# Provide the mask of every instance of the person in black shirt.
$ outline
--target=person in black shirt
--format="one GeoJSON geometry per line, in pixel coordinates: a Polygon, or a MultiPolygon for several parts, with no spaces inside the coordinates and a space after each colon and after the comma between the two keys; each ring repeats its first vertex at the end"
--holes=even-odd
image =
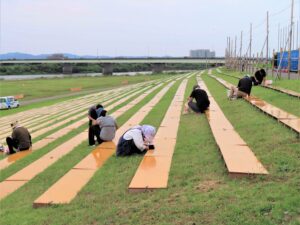
{"type": "Polygon", "coordinates": [[[6,154],[13,154],[17,152],[18,151],[22,151],[30,149],[32,145],[31,136],[29,132],[26,128],[19,125],[17,120],[10,124],[12,125],[11,126],[13,131],[11,137],[7,137],[6,140],[8,147],[5,151],[6,154]]]}
{"type": "Polygon", "coordinates": [[[248,97],[246,96],[250,95],[252,87],[252,82],[251,78],[247,75],[240,79],[237,87],[231,87],[230,93],[228,97],[229,97],[229,99],[239,98],[248,97]]]}
{"type": "Polygon", "coordinates": [[[189,109],[197,113],[204,113],[208,108],[210,104],[207,93],[202,89],[201,89],[199,85],[195,85],[192,92],[187,100],[188,100],[188,102],[185,106],[185,113],[188,113],[189,109]],[[194,102],[193,101],[194,98],[196,101],[196,103],[194,102]]]}
{"type": "Polygon", "coordinates": [[[88,136],[89,142],[89,146],[93,146],[95,145],[95,141],[94,137],[96,136],[97,142],[100,143],[102,142],[100,138],[100,129],[99,125],[93,125],[93,121],[95,123],[101,112],[104,109],[102,105],[101,104],[97,104],[97,105],[91,107],[88,112],[89,124],[88,136]]]}
{"type": "Polygon", "coordinates": [[[263,86],[265,81],[266,75],[266,71],[263,69],[259,69],[261,70],[256,71],[254,75],[254,76],[251,77],[252,81],[255,86],[258,85],[263,84],[263,86]]]}

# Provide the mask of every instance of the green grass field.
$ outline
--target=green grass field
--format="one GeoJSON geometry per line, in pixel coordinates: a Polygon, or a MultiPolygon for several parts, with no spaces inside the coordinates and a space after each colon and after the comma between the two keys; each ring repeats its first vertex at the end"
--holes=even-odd
{"type": "MultiPolygon", "coordinates": [[[[176,146],[169,177],[168,188],[140,193],[128,193],[128,186],[142,158],[138,156],[119,158],[112,156],[96,173],[90,181],[70,204],[33,209],[32,202],[43,193],[70,169],[89,153],[87,142],[83,143],[18,190],[0,201],[0,222],[5,225],[28,224],[53,224],[57,225],[70,224],[74,225],[101,224],[191,224],[265,224],[269,225],[278,224],[300,224],[300,142],[295,133],[282,125],[272,118],[264,114],[243,100],[228,101],[225,92],[225,88],[215,80],[204,73],[202,77],[212,95],[236,130],[245,141],[269,172],[268,176],[255,176],[240,178],[230,178],[219,150],[215,142],[205,115],[188,114],[181,117],[176,146]]],[[[86,128],[82,126],[57,140],[53,143],[17,162],[1,172],[1,181],[40,157],[86,128]]],[[[278,92],[266,89],[255,90],[255,94],[299,116],[299,104],[290,97],[278,92]]],[[[177,81],[142,122],[159,126],[181,81],[177,81]]],[[[159,88],[134,107],[123,114],[117,121],[121,125],[152,98],[162,88],[159,88]]],[[[196,80],[195,75],[189,79],[184,99],[188,97],[196,80]]],[[[121,106],[113,108],[112,112],[121,106]]],[[[129,100],[121,105],[128,104],[129,100]]]]}
{"type": "Polygon", "coordinates": [[[60,78],[25,80],[18,80],[10,81],[0,80],[0,96],[15,96],[20,94],[24,94],[24,98],[19,100],[21,105],[21,107],[8,110],[0,110],[0,116],[5,116],[31,109],[54,104],[74,98],[85,95],[87,95],[83,92],[87,91],[96,92],[108,90],[111,88],[126,86],[127,84],[122,83],[128,81],[128,84],[133,84],[148,81],[154,80],[169,76],[165,74],[155,74],[151,75],[123,76],[88,77],[60,78]],[[60,98],[33,103],[29,105],[22,106],[22,101],[46,98],[47,97],[51,97],[56,96],[60,98]],[[83,90],[73,93],[76,96],[66,96],[72,93],[69,88],[78,88],[79,86],[83,90]]]}

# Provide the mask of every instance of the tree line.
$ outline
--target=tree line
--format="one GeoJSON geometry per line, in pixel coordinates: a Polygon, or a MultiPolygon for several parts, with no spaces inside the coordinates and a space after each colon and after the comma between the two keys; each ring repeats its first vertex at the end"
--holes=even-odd
{"type": "MultiPolygon", "coordinates": [[[[58,74],[62,73],[63,69],[63,64],[4,64],[0,66],[0,75],[16,75],[37,74],[58,74]]],[[[113,72],[129,72],[148,71],[152,71],[152,65],[147,63],[142,64],[113,64],[113,72]]],[[[73,73],[101,73],[103,65],[99,64],[77,63],[79,64],[73,64],[73,73]]],[[[184,64],[165,64],[165,70],[199,70],[204,68],[207,66],[204,64],[191,64],[188,63],[184,64]]]]}

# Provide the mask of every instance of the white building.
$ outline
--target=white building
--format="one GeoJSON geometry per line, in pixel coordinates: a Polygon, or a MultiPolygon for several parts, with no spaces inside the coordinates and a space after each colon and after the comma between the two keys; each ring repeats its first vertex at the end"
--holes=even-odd
{"type": "Polygon", "coordinates": [[[215,51],[211,51],[208,49],[201,49],[197,50],[190,50],[190,57],[193,58],[215,58],[215,51]]]}

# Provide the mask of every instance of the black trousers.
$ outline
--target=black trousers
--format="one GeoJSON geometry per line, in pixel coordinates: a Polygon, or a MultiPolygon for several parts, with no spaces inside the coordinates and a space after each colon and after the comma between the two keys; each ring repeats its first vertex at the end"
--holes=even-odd
{"type": "Polygon", "coordinates": [[[19,146],[17,140],[10,138],[12,137],[7,137],[6,140],[6,142],[8,146],[9,150],[9,154],[13,154],[17,152],[13,149],[17,149],[15,150],[19,149],[20,151],[27,150],[31,147],[25,148],[19,148],[19,146]]]}
{"type": "Polygon", "coordinates": [[[122,136],[119,141],[117,147],[116,156],[129,156],[135,154],[144,154],[146,151],[141,152],[135,145],[133,140],[125,140],[122,136]]]}
{"type": "Polygon", "coordinates": [[[88,136],[89,141],[89,145],[95,145],[95,141],[94,137],[96,136],[97,141],[100,145],[103,141],[100,138],[100,129],[99,125],[89,125],[88,136]]]}

